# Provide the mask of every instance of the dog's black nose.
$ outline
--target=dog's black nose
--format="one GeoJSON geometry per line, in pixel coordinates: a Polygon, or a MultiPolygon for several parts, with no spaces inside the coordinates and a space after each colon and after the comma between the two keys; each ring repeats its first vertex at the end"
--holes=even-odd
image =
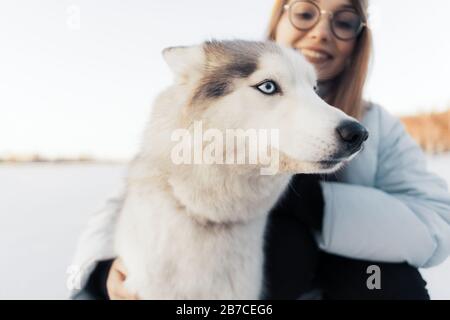
{"type": "Polygon", "coordinates": [[[355,121],[343,121],[336,129],[339,136],[348,147],[349,149],[353,151],[359,148],[363,142],[367,140],[369,133],[362,125],[355,121]]]}

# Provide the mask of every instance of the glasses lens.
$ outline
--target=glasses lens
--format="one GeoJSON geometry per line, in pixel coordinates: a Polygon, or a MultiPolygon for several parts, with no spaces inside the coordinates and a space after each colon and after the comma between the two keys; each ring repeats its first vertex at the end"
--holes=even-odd
{"type": "Polygon", "coordinates": [[[290,12],[290,18],[293,25],[297,28],[302,30],[306,30],[312,28],[315,24],[320,16],[320,12],[318,8],[314,4],[307,2],[300,1],[292,4],[290,12]]]}
{"type": "Polygon", "coordinates": [[[337,37],[344,40],[356,38],[361,29],[362,22],[360,17],[354,12],[350,11],[340,11],[335,13],[334,18],[332,23],[333,31],[337,37]]]}

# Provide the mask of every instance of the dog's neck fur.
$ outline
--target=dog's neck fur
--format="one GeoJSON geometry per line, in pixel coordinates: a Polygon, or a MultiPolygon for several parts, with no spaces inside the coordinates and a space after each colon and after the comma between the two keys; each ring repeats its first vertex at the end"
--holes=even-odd
{"type": "Polygon", "coordinates": [[[246,223],[254,219],[263,217],[277,201],[287,185],[292,175],[285,173],[274,175],[261,175],[258,168],[251,169],[238,166],[216,165],[175,165],[159,168],[156,161],[141,154],[135,161],[130,170],[130,179],[139,180],[143,183],[152,183],[156,181],[164,187],[183,210],[188,215],[196,222],[203,225],[210,224],[228,225],[246,223]]]}
{"type": "Polygon", "coordinates": [[[235,167],[229,167],[222,165],[192,165],[176,168],[168,178],[168,182],[171,187],[173,195],[192,217],[200,222],[209,223],[245,223],[255,218],[259,218],[269,211],[284,190],[291,176],[287,174],[273,175],[275,176],[260,175],[257,169],[242,172],[238,172],[235,167]]]}

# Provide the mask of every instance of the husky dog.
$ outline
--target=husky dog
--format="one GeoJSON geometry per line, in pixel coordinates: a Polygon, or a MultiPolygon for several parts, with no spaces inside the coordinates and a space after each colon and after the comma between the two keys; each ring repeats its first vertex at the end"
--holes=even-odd
{"type": "MultiPolygon", "coordinates": [[[[359,152],[368,133],[356,120],[324,102],[315,92],[316,78],[313,66],[299,53],[271,42],[256,42],[239,40],[227,41],[212,40],[195,46],[166,48],[163,52],[164,58],[174,75],[175,82],[156,98],[144,136],[140,152],[130,165],[127,180],[127,193],[119,216],[115,238],[115,249],[128,271],[126,287],[143,299],[259,299],[263,293],[263,246],[265,226],[269,211],[284,191],[294,173],[327,173],[335,171],[359,152]],[[270,146],[279,155],[278,170],[275,174],[261,174],[261,163],[250,164],[190,163],[175,164],[171,157],[175,145],[172,135],[179,128],[192,132],[194,121],[202,121],[203,128],[213,128],[222,132],[228,129],[278,129],[279,144],[270,146]]],[[[205,141],[200,141],[202,151],[205,141]]]]}

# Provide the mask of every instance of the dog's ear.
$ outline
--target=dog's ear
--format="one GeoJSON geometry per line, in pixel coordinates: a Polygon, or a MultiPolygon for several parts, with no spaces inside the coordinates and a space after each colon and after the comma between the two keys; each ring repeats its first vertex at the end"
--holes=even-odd
{"type": "Polygon", "coordinates": [[[201,72],[204,62],[204,51],[202,45],[198,45],[194,46],[188,46],[170,47],[166,48],[161,52],[166,62],[175,76],[185,78],[191,75],[193,75],[197,72],[201,72]]]}

